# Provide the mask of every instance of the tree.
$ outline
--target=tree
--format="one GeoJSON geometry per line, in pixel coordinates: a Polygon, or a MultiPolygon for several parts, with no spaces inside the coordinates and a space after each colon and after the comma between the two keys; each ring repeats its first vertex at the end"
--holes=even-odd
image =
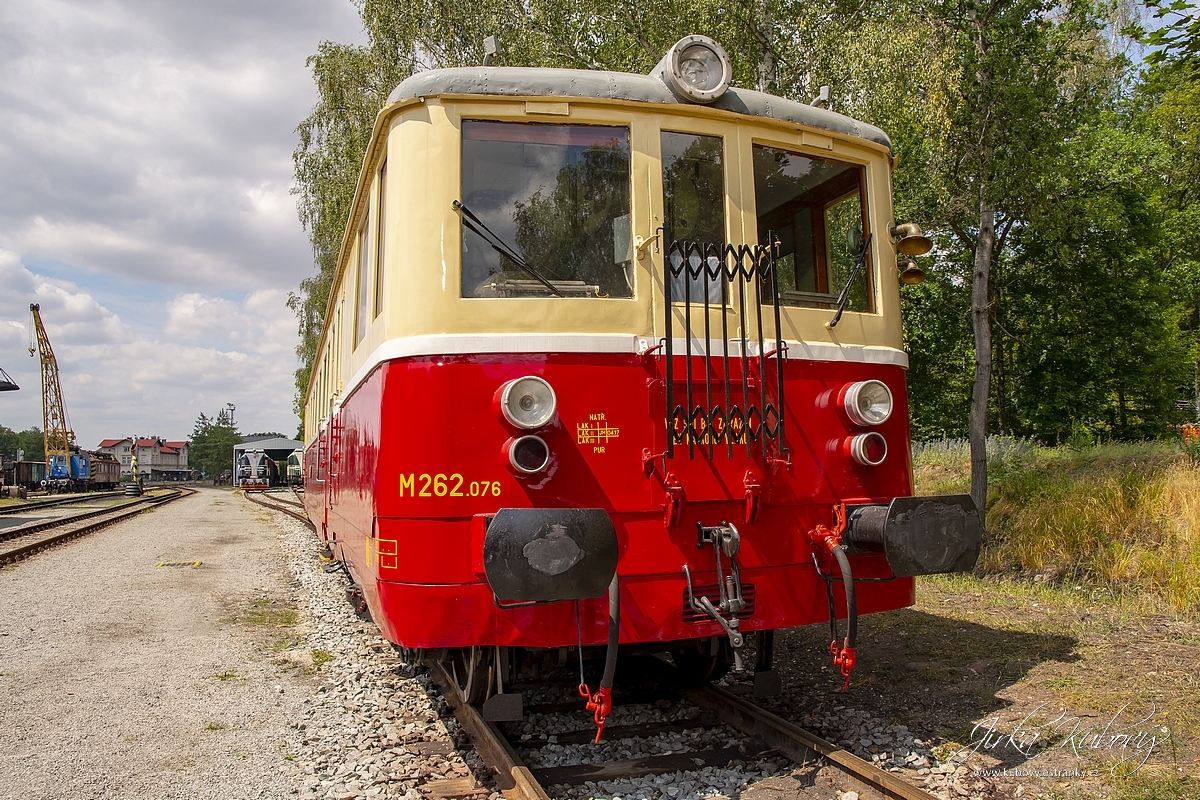
{"type": "Polygon", "coordinates": [[[42,431],[36,427],[31,427],[23,431],[16,432],[0,424],[0,457],[16,460],[18,451],[23,451],[24,460],[35,461],[44,461],[44,442],[42,431]]]}
{"type": "Polygon", "coordinates": [[[1125,32],[1134,36],[1144,45],[1157,48],[1146,55],[1145,62],[1160,71],[1176,72],[1190,78],[1200,77],[1200,10],[1186,0],[1144,0],[1143,4],[1160,24],[1156,29],[1148,32],[1140,23],[1129,26],[1125,32]]]}
{"type": "Polygon", "coordinates": [[[1087,2],[1072,0],[1060,5],[1044,0],[950,0],[933,7],[958,66],[951,96],[950,126],[936,175],[940,191],[936,218],[954,234],[962,248],[971,254],[971,316],[975,358],[969,419],[972,482],[970,493],[981,510],[985,507],[987,479],[986,446],[992,376],[992,270],[1014,227],[1024,223],[1038,198],[1039,184],[1058,159],[1061,146],[1095,104],[1097,87],[1085,76],[1081,81],[1078,67],[1095,57],[1091,34],[1098,28],[1094,10],[1087,2]]]}
{"type": "Polygon", "coordinates": [[[241,442],[241,437],[233,420],[229,410],[227,406],[220,410],[215,418],[210,418],[202,412],[196,422],[189,443],[189,461],[207,476],[215,477],[232,468],[234,457],[234,447],[241,442]]]}

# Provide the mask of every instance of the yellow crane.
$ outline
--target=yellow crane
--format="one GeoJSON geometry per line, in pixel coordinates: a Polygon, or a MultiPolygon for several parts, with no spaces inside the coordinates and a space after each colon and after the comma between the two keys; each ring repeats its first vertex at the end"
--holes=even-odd
{"type": "Polygon", "coordinates": [[[31,357],[40,354],[43,403],[43,424],[44,446],[47,469],[47,478],[70,478],[70,456],[75,444],[75,437],[64,408],[57,362],[41,319],[39,304],[31,304],[30,308],[36,340],[36,350],[32,343],[29,348],[31,357]]]}

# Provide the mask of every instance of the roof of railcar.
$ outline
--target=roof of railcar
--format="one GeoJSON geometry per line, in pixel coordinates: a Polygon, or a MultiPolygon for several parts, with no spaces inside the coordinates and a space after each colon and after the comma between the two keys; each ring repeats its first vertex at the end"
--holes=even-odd
{"type": "MultiPolygon", "coordinates": [[[[406,78],[390,95],[389,104],[416,98],[443,95],[477,95],[617,100],[687,106],[656,76],[603,71],[522,67],[467,67],[424,71],[406,78]]],[[[891,141],[887,134],[877,127],[831,111],[761,92],[730,87],[711,107],[741,114],[789,122],[867,140],[891,149],[891,141]]]]}

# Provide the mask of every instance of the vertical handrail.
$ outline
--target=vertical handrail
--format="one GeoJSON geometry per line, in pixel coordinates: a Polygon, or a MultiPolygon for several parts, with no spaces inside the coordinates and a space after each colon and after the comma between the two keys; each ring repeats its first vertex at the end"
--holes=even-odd
{"type": "MultiPolygon", "coordinates": [[[[665,369],[667,421],[666,454],[667,458],[674,458],[674,420],[675,414],[673,356],[673,332],[672,328],[673,306],[672,284],[673,280],[673,266],[671,262],[674,246],[673,241],[670,246],[663,246],[664,258],[665,335],[665,352],[666,364],[665,369]]],[[[668,225],[664,224],[662,228],[662,239],[664,243],[671,242],[668,225]]]]}

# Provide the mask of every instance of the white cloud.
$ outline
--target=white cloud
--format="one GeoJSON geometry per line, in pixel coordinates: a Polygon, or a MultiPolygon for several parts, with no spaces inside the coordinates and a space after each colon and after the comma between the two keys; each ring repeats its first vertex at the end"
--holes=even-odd
{"type": "Polygon", "coordinates": [[[349,0],[304,0],[206,4],[57,0],[8,0],[0,11],[0,29],[7,29],[9,41],[0,40],[0,184],[0,245],[27,256],[41,256],[159,284],[242,289],[295,285],[312,270],[310,251],[289,196],[294,128],[316,100],[304,61],[322,38],[353,39],[356,18],[349,0]]]}
{"type": "MultiPolygon", "coordinates": [[[[244,432],[275,429],[291,435],[297,422],[291,410],[294,333],[282,290],[259,290],[236,300],[184,292],[169,301],[161,338],[140,335],[87,291],[66,281],[49,279],[28,270],[10,252],[0,251],[0,284],[25,287],[41,306],[40,312],[59,366],[64,403],[80,444],[92,448],[103,438],[140,434],[186,439],[201,411],[212,416],[229,401],[238,405],[238,421],[244,432]]],[[[29,306],[19,294],[4,293],[0,298],[0,364],[23,387],[21,391],[0,396],[0,423],[17,430],[42,425],[39,360],[10,354],[22,353],[29,337],[29,306]]]]}
{"type": "Polygon", "coordinates": [[[101,438],[139,433],[184,438],[201,412],[211,414],[233,401],[242,430],[292,430],[295,322],[285,304],[287,292],[313,271],[311,252],[290,195],[294,129],[317,99],[305,60],[323,40],[362,42],[360,26],[352,0],[209,0],[199,4],[156,0],[6,0],[0,4],[0,335],[0,364],[23,388],[0,396],[0,424],[21,428],[41,424],[39,369],[27,355],[29,303],[38,302],[60,366],[64,399],[81,445],[93,447],[101,438]]]}

